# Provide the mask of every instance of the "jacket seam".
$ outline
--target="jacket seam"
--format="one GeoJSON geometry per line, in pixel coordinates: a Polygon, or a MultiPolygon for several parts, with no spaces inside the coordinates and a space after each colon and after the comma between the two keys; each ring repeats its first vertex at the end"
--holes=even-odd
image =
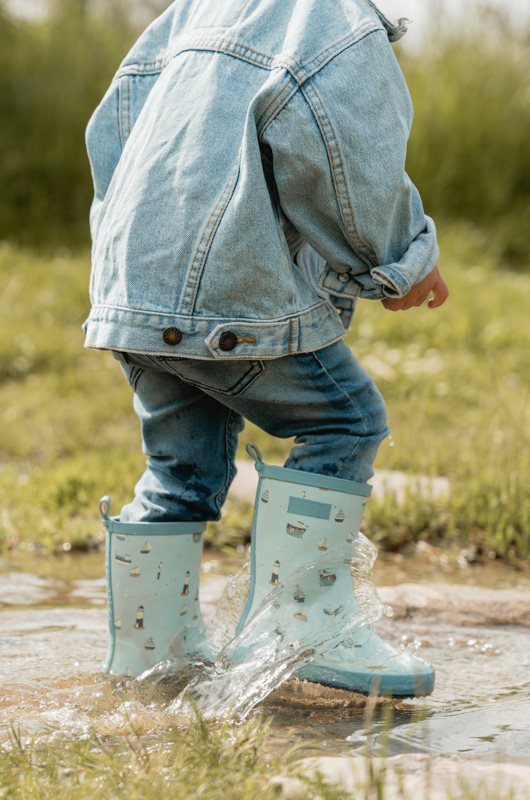
{"type": "Polygon", "coordinates": [[[337,136],[331,118],[326,112],[323,102],[315,87],[308,84],[302,88],[302,92],[314,117],[322,137],[327,154],[332,174],[335,193],[343,224],[360,256],[372,267],[377,265],[377,258],[373,250],[362,236],[356,223],[352,199],[346,180],[344,163],[337,136]],[[310,96],[312,93],[314,98],[313,103],[310,96]]]}
{"type": "Polygon", "coordinates": [[[197,36],[192,34],[186,37],[162,57],[146,63],[136,62],[120,66],[116,74],[117,78],[132,74],[144,74],[161,72],[175,57],[181,53],[194,50],[201,51],[219,52],[239,58],[262,68],[272,70],[279,67],[283,67],[289,71],[300,85],[310,78],[313,74],[324,66],[332,58],[344,49],[360,40],[370,33],[377,31],[385,32],[380,22],[367,20],[364,26],[334,43],[314,57],[305,68],[295,57],[281,54],[273,56],[232,39],[220,36],[197,36]]]}
{"type": "Polygon", "coordinates": [[[227,181],[219,199],[202,232],[194,252],[191,263],[184,284],[184,289],[179,310],[184,311],[187,307],[190,314],[193,313],[200,283],[213,240],[228,206],[232,198],[238,182],[240,173],[240,160],[241,156],[239,152],[236,164],[227,181]]]}
{"type": "Polygon", "coordinates": [[[266,320],[261,320],[253,318],[237,317],[227,317],[199,316],[192,314],[182,314],[178,312],[163,312],[146,310],[137,308],[110,304],[92,304],[92,311],[98,309],[109,309],[115,311],[121,311],[156,316],[164,316],[174,319],[177,317],[183,317],[195,321],[209,321],[216,322],[218,326],[222,326],[228,323],[234,324],[263,325],[268,326],[283,322],[287,322],[291,319],[296,318],[300,318],[327,304],[327,300],[323,299],[322,300],[306,308],[301,311],[266,320]]]}

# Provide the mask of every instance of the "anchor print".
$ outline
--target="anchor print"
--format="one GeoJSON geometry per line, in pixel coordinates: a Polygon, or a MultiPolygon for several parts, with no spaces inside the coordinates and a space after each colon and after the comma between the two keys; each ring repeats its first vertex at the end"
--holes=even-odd
{"type": "Polygon", "coordinates": [[[156,579],[159,580],[160,580],[162,566],[162,562],[161,561],[158,565],[156,579]]]}

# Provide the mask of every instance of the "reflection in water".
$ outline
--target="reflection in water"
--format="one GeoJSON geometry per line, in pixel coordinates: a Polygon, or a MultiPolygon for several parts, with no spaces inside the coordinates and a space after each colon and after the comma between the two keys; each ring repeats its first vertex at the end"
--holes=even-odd
{"type": "MultiPolygon", "coordinates": [[[[185,684],[208,701],[219,684],[224,691],[212,700],[219,710],[228,707],[230,683],[211,673],[205,677],[191,670],[174,676],[160,669],[157,681],[115,680],[97,673],[106,651],[107,621],[103,607],[104,585],[100,579],[61,584],[53,578],[31,582],[29,591],[34,593],[33,606],[0,611],[0,735],[5,737],[8,725],[14,723],[24,735],[64,733],[80,736],[92,727],[104,736],[129,731],[131,725],[145,736],[155,735],[158,739],[173,726],[184,723],[185,700],[175,701],[185,684]],[[54,596],[61,607],[52,607],[54,596]]],[[[530,761],[530,652],[528,631],[514,626],[466,628],[381,618],[376,627],[390,641],[425,655],[437,668],[437,689],[431,698],[394,702],[392,723],[386,746],[390,754],[415,752],[482,757],[490,760],[508,758],[530,761]]],[[[375,709],[371,727],[366,727],[365,700],[349,693],[293,683],[284,685],[265,700],[265,709],[274,713],[271,746],[281,748],[299,741],[302,754],[350,754],[370,743],[376,752],[384,745],[384,714],[375,709]]],[[[205,573],[203,596],[206,618],[210,620],[218,651],[229,646],[246,592],[249,571],[225,581],[221,565],[205,573]],[[219,604],[224,585],[227,590],[219,604]]],[[[285,654],[277,672],[267,677],[267,690],[304,656],[302,642],[297,652],[285,654]]],[[[259,700],[254,686],[247,686],[248,694],[242,693],[241,709],[259,700]]],[[[366,583],[366,609],[371,607],[373,589],[366,583]]],[[[0,596],[10,596],[4,589],[5,576],[0,575],[0,596]]],[[[25,581],[19,580],[18,589],[20,595],[25,581]]],[[[17,585],[11,576],[9,586],[17,585]]]]}

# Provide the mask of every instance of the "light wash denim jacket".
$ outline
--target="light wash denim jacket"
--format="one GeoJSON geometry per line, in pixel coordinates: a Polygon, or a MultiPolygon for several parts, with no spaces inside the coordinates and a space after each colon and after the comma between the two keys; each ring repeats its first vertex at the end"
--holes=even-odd
{"type": "Polygon", "coordinates": [[[389,42],[402,36],[404,25],[392,25],[369,0],[177,0],[145,31],[127,55],[87,127],[87,145],[96,192],[90,215],[92,239],[91,312],[85,324],[86,346],[205,359],[265,359],[318,349],[343,337],[357,297],[377,299],[402,296],[434,267],[438,256],[434,223],[424,214],[419,194],[404,171],[406,145],[412,118],[411,98],[389,42]]]}

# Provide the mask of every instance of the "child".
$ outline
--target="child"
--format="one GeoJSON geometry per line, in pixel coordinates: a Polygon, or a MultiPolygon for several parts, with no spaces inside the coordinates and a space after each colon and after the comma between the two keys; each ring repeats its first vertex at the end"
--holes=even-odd
{"type": "MultiPolygon", "coordinates": [[[[146,30],[127,55],[87,128],[87,145],[93,173],[91,311],[85,326],[87,347],[112,350],[132,386],[148,461],[131,502],[112,520],[107,500],[101,507],[109,532],[111,647],[107,667],[113,671],[137,674],[164,657],[207,651],[198,604],[199,543],[205,521],[218,519],[232,479],[238,435],[246,418],[274,436],[296,438],[284,468],[266,467],[253,449],[262,484],[254,520],[251,590],[240,628],[270,590],[271,566],[278,584],[315,557],[316,542],[324,536],[330,549],[343,547],[345,530],[357,532],[378,445],[388,432],[383,398],[342,340],[359,297],[381,301],[387,310],[405,310],[426,302],[434,309],[444,304],[448,290],[436,266],[438,252],[434,225],[403,168],[412,110],[407,89],[389,43],[404,34],[404,23],[394,26],[367,0],[177,0],[146,30]],[[179,598],[185,575],[191,601],[179,598]]],[[[337,650],[334,662],[315,665],[309,679],[367,692],[375,675],[380,691],[398,695],[430,693],[434,674],[430,665],[393,650],[371,632],[355,650],[337,650]]],[[[318,591],[306,593],[307,610],[295,624],[318,628],[332,581],[326,579],[318,591]]]]}

